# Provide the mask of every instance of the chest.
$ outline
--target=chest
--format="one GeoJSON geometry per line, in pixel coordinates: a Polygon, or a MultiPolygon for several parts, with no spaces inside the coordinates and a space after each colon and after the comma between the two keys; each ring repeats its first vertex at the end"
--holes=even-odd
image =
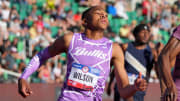
{"type": "Polygon", "coordinates": [[[80,63],[91,65],[97,64],[97,63],[105,61],[105,60],[110,58],[110,45],[106,44],[97,44],[87,43],[89,42],[79,40],[78,42],[75,42],[73,47],[69,52],[73,58],[75,60],[79,62],[80,63]]]}

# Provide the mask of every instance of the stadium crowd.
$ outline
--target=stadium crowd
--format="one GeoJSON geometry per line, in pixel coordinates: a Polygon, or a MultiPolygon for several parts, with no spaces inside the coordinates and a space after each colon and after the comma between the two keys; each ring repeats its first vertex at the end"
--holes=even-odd
{"type": "MultiPolygon", "coordinates": [[[[151,35],[150,46],[153,47],[159,42],[165,45],[169,39],[170,35],[175,27],[180,24],[180,0],[174,1],[173,3],[166,0],[0,0],[0,68],[19,73],[22,73],[24,69],[34,55],[42,49],[46,47],[54,41],[58,37],[71,31],[75,33],[84,31],[81,25],[81,15],[84,10],[91,6],[100,5],[108,11],[109,26],[105,33],[108,38],[115,42],[122,43],[126,43],[134,40],[132,33],[133,30],[136,25],[142,23],[146,23],[151,29],[151,35]]],[[[35,83],[59,83],[63,81],[66,73],[66,55],[67,54],[63,53],[57,56],[43,64],[39,70],[31,76],[30,82],[35,83]]],[[[13,83],[17,82],[17,77],[10,75],[5,72],[0,72],[0,83],[13,83]]],[[[157,77],[154,72],[151,72],[152,76],[151,78],[151,82],[157,82],[157,77]]]]}

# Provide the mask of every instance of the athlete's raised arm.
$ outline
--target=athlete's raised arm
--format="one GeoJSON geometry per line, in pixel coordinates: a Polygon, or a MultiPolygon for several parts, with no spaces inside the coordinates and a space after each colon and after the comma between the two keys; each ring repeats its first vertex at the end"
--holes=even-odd
{"type": "Polygon", "coordinates": [[[136,80],[134,84],[135,85],[129,85],[128,77],[126,71],[124,67],[124,57],[123,52],[120,46],[116,43],[113,44],[112,60],[115,67],[115,75],[119,91],[120,95],[124,98],[128,98],[132,96],[136,91],[143,91],[147,88],[147,84],[146,80],[142,79],[140,74],[139,76],[136,80]]]}
{"type": "Polygon", "coordinates": [[[73,34],[71,33],[67,34],[63,35],[65,36],[59,37],[58,40],[57,38],[53,44],[46,48],[41,51],[32,58],[30,62],[25,69],[25,70],[21,76],[18,81],[18,90],[21,95],[21,96],[26,97],[33,93],[32,92],[30,88],[30,87],[26,81],[27,78],[39,68],[41,64],[42,64],[48,59],[62,52],[67,52],[69,46],[73,36],[73,34]]]}

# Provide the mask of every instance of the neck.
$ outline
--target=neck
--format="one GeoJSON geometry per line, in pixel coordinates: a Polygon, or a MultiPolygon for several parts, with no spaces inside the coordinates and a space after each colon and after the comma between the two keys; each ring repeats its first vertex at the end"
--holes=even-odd
{"type": "Polygon", "coordinates": [[[104,31],[102,30],[94,30],[86,29],[85,32],[86,37],[90,39],[97,40],[103,38],[104,34],[104,31]]]}
{"type": "Polygon", "coordinates": [[[146,43],[135,42],[133,43],[136,49],[142,49],[146,48],[147,43],[146,45],[146,43]]]}

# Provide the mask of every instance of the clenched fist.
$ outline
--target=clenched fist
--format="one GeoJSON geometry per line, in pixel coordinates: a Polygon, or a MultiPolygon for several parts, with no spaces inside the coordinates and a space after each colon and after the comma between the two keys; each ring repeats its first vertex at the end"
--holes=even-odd
{"type": "Polygon", "coordinates": [[[147,81],[144,79],[142,79],[142,74],[140,72],[139,75],[137,79],[135,80],[135,84],[134,84],[136,88],[136,90],[141,91],[145,91],[147,88],[147,81]]]}
{"type": "Polygon", "coordinates": [[[21,96],[26,97],[32,94],[32,91],[29,85],[26,80],[22,79],[19,79],[18,82],[18,91],[21,96]]]}

